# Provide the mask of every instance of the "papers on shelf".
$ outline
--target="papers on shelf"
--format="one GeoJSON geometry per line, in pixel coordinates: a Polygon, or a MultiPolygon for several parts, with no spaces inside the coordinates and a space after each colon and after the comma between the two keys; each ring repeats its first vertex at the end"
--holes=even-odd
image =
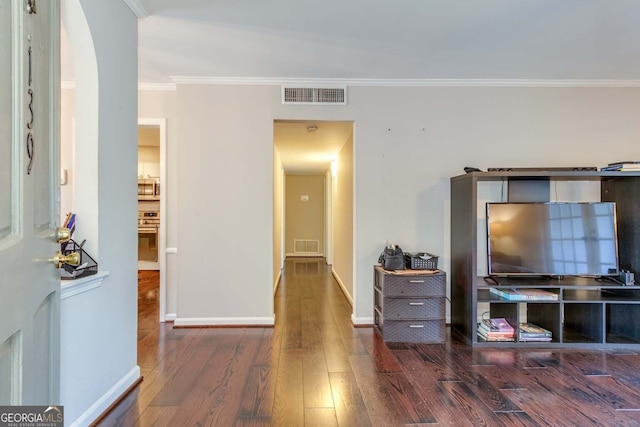
{"type": "Polygon", "coordinates": [[[520,288],[492,288],[489,289],[491,293],[505,299],[513,301],[549,300],[558,300],[558,294],[548,291],[538,289],[520,288]]]}

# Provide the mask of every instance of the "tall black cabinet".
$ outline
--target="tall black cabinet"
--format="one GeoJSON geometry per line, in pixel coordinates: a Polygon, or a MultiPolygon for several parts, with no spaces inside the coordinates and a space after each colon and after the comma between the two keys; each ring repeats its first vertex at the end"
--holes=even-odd
{"type": "Polygon", "coordinates": [[[519,302],[502,299],[488,290],[496,284],[487,281],[477,273],[486,262],[486,256],[477,250],[483,239],[484,220],[478,213],[484,210],[484,202],[479,196],[479,186],[492,182],[505,188],[501,201],[550,201],[556,185],[572,181],[571,185],[595,185],[600,187],[600,201],[616,202],[620,268],[632,271],[640,277],[640,172],[554,171],[540,171],[473,172],[451,178],[451,316],[452,332],[473,346],[498,346],[593,347],[598,348],[640,346],[640,286],[625,286],[592,278],[573,278],[536,280],[532,278],[514,278],[501,285],[513,288],[531,288],[547,290],[558,295],[557,301],[537,301],[519,302]],[[505,317],[514,325],[524,318],[553,332],[553,341],[546,342],[485,342],[477,336],[477,323],[483,315],[493,317],[505,317]]]}

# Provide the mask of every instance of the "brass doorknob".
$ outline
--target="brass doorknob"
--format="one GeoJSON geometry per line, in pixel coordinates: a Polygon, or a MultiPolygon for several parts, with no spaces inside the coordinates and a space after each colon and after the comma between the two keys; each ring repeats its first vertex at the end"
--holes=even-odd
{"type": "Polygon", "coordinates": [[[67,255],[63,255],[59,250],[54,258],[50,259],[54,264],[57,268],[61,268],[63,264],[68,264],[74,266],[80,265],[80,252],[73,252],[67,255]]]}
{"type": "Polygon", "coordinates": [[[70,238],[71,234],[70,229],[63,227],[57,227],[55,231],[54,237],[57,243],[64,243],[70,240],[70,238]]]}

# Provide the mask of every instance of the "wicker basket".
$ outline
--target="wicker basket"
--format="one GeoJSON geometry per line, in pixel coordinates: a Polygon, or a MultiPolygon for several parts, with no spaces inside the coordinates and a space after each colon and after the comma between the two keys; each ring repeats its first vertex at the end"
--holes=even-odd
{"type": "Polygon", "coordinates": [[[424,252],[420,253],[404,253],[405,265],[407,269],[422,269],[433,270],[438,268],[438,256],[424,252]]]}

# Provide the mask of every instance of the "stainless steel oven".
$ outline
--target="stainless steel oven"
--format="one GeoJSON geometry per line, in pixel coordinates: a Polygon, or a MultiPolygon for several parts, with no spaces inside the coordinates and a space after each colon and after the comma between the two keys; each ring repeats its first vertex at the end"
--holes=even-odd
{"type": "Polygon", "coordinates": [[[158,261],[159,239],[159,226],[160,221],[159,212],[155,211],[146,211],[142,210],[138,212],[138,261],[157,263],[158,261]]]}

